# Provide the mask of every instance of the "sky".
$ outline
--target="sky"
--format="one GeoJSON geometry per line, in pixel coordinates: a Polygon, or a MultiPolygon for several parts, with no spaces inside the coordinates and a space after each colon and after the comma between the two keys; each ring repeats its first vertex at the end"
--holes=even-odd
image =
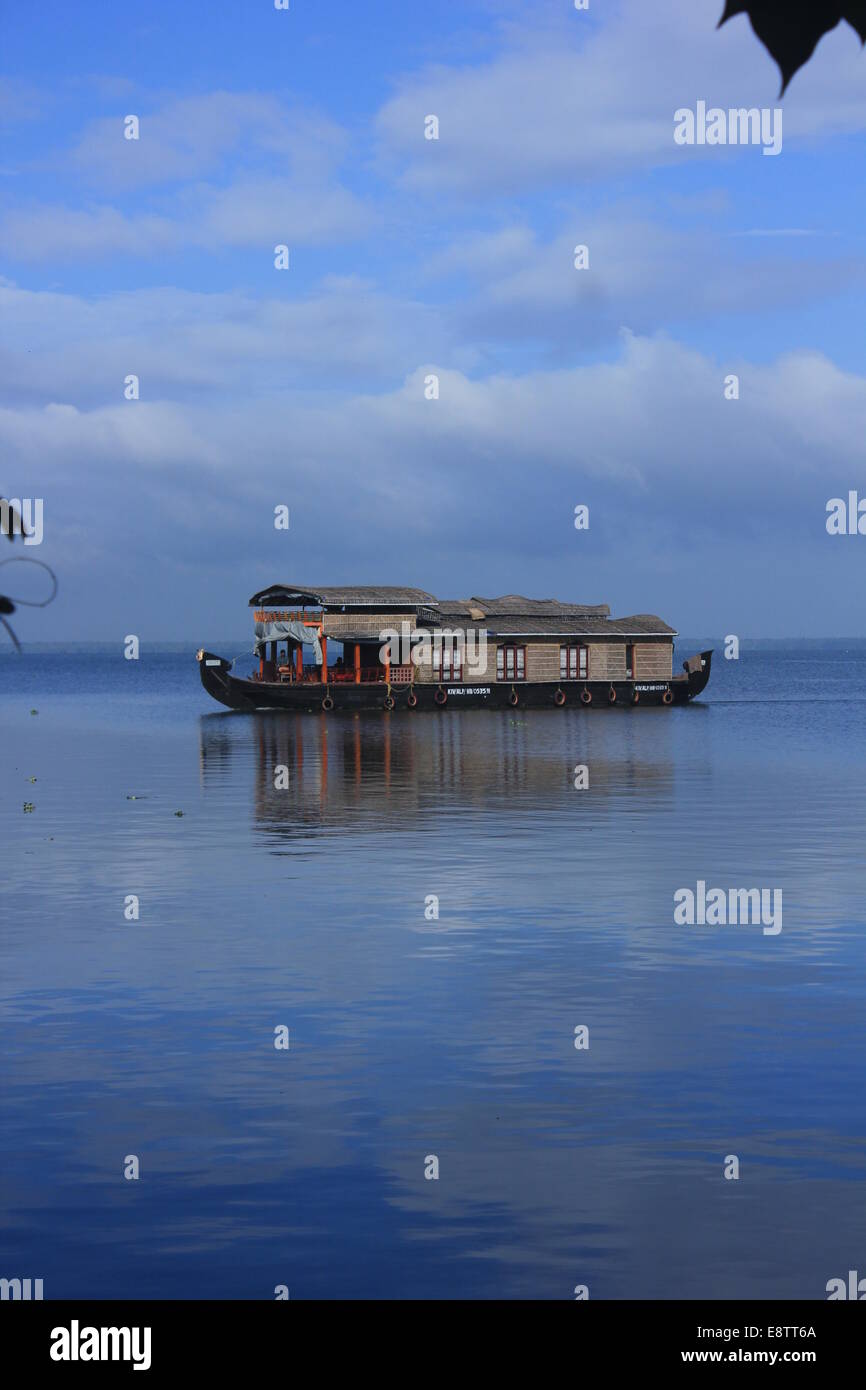
{"type": "MultiPolygon", "coordinates": [[[[17,552],[48,562],[60,578],[56,602],[15,616],[19,638],[26,640],[192,640],[248,630],[248,596],[269,584],[410,584],[447,598],[516,592],[657,614],[682,632],[772,636],[866,636],[866,535],[828,536],[827,501],[866,489],[866,192],[866,53],[847,24],[829,33],[779,101],[780,73],[742,15],[717,30],[723,0],[593,0],[579,12],[571,0],[296,0],[282,11],[270,0],[152,0],[145,6],[50,0],[0,9],[0,487],[7,497],[43,499],[43,542],[17,552]],[[774,157],[754,145],[679,145],[674,139],[676,110],[706,106],[783,109],[783,145],[774,157]],[[275,268],[275,247],[289,247],[289,269],[275,268]],[[289,529],[274,528],[276,507],[289,508],[289,529]],[[588,268],[574,268],[575,246],[588,247],[588,268]],[[127,116],[138,116],[138,140],[124,138],[127,116]],[[588,529],[573,525],[579,505],[589,507],[588,529]],[[725,398],[729,375],[739,377],[739,398],[725,398]],[[125,398],[128,377],[138,377],[138,399],[125,398]],[[439,139],[424,138],[432,114],[439,139]]],[[[39,598],[40,572],[20,565],[0,570],[0,592],[39,598]]]]}

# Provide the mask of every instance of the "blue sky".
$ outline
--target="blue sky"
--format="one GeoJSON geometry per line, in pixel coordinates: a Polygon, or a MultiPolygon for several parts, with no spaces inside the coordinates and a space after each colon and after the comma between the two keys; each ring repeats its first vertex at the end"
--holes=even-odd
{"type": "Polygon", "coordinates": [[[716,31],[722,0],[591,1],[588,13],[563,0],[528,3],[292,0],[287,13],[262,0],[127,7],[60,0],[4,14],[0,114],[0,481],[8,495],[44,498],[43,558],[57,568],[62,588],[55,605],[18,623],[23,639],[197,638],[245,629],[247,596],[271,581],[412,583],[447,597],[515,591],[656,612],[682,631],[774,635],[866,635],[862,582],[866,537],[828,537],[824,525],[826,500],[865,487],[866,387],[863,154],[866,119],[866,56],[845,24],[826,37],[784,97],[783,152],[766,158],[758,147],[680,147],[672,139],[677,107],[778,105],[779,73],[742,16],[716,31]],[[274,270],[274,245],[290,246],[291,269],[274,270]],[[574,531],[576,504],[590,505],[590,530],[574,531]],[[290,531],[273,530],[276,505],[290,506],[290,531]],[[573,269],[575,244],[590,246],[590,269],[573,269]],[[740,400],[723,399],[727,373],[739,374],[740,400]],[[127,114],[140,117],[140,140],[122,138],[127,114]],[[140,377],[140,400],[123,399],[126,375],[140,377]],[[439,116],[440,140],[424,140],[424,118],[439,116]],[[423,395],[430,372],[441,380],[438,401],[423,395]]]}

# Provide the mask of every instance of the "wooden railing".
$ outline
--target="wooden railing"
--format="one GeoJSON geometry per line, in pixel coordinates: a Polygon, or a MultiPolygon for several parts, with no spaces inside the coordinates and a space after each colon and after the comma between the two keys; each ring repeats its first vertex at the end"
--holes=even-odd
{"type": "MultiPolygon", "coordinates": [[[[330,667],[328,671],[328,681],[338,683],[355,683],[355,671],[352,665],[341,667],[330,667]]],[[[384,682],[385,678],[384,668],[360,668],[360,683],[379,683],[384,682]]]]}
{"type": "Polygon", "coordinates": [[[273,621],[280,622],[297,621],[304,622],[309,625],[320,626],[322,621],[321,615],[305,611],[267,610],[254,610],[254,621],[266,623],[273,621]]]}
{"type": "MultiPolygon", "coordinates": [[[[361,684],[385,684],[387,679],[392,685],[408,685],[414,681],[416,673],[415,666],[411,665],[391,667],[387,673],[384,667],[361,668],[359,672],[361,684]]],[[[276,680],[286,684],[323,684],[322,668],[316,665],[304,665],[303,675],[299,681],[294,665],[281,666],[269,681],[267,672],[264,678],[257,672],[251,677],[255,682],[264,679],[266,683],[272,683],[276,680]]],[[[328,667],[326,679],[327,683],[342,684],[351,684],[356,682],[356,674],[353,666],[335,666],[328,667]]]]}

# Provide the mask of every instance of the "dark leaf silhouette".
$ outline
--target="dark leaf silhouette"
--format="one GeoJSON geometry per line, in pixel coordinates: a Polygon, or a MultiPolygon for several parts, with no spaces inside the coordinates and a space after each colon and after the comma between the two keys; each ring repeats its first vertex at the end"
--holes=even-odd
{"type": "Polygon", "coordinates": [[[782,77],[782,95],[793,76],[811,57],[820,39],[844,19],[857,31],[862,43],[866,44],[866,0],[726,0],[724,12],[719,22],[719,27],[737,14],[747,14],[753,29],[779,66],[782,77]]]}

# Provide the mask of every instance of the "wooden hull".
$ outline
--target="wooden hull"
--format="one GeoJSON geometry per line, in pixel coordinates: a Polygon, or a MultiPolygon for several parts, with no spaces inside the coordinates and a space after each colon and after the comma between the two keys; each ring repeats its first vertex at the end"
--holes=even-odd
{"type": "Polygon", "coordinates": [[[425,712],[445,713],[454,709],[555,709],[559,708],[636,710],[685,704],[701,693],[709,680],[712,650],[701,653],[701,667],[666,681],[630,681],[494,682],[480,686],[452,683],[391,686],[392,710],[387,703],[390,689],[384,684],[323,683],[264,683],[232,676],[231,663],[204,650],[198,653],[201,681],[207,693],[224,706],[237,711],[280,710],[295,712],[324,713],[381,711],[410,715],[425,712]]]}

